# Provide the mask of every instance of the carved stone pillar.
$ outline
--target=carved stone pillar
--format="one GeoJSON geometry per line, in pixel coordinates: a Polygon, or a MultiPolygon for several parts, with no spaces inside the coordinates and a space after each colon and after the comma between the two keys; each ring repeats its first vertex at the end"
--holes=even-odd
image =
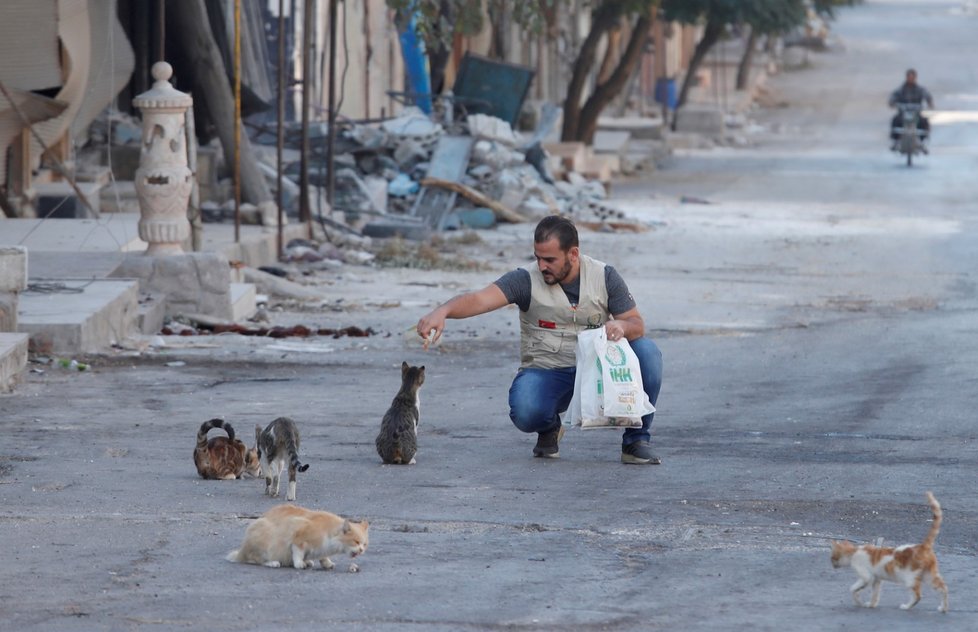
{"type": "Polygon", "coordinates": [[[192,173],[188,167],[185,134],[185,112],[193,103],[191,96],[173,88],[169,81],[172,75],[171,65],[162,61],[154,64],[151,71],[155,82],[152,89],[134,98],[133,105],[142,111],[143,128],[139,167],[135,174],[135,186],[139,202],[141,215],[138,228],[140,238],[148,243],[146,254],[154,255],[183,253],[182,243],[190,235],[190,225],[187,215],[188,202],[192,187],[192,173]]]}

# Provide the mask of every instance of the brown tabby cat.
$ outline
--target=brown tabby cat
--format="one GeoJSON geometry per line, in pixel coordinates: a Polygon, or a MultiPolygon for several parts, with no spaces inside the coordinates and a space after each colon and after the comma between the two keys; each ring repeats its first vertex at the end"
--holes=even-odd
{"type": "Polygon", "coordinates": [[[404,361],[401,368],[402,376],[402,384],[390,407],[383,418],[380,431],[375,441],[377,451],[385,464],[414,464],[417,450],[417,431],[420,419],[420,409],[419,390],[425,379],[425,367],[410,366],[404,361]]]}
{"type": "MultiPolygon", "coordinates": [[[[283,504],[272,508],[247,528],[241,547],[229,553],[226,559],[232,562],[256,564],[272,567],[291,566],[298,569],[313,568],[314,560],[318,560],[322,569],[327,570],[334,568],[335,564],[330,560],[329,555],[348,553],[353,558],[365,552],[368,545],[368,521],[354,522],[328,512],[310,510],[294,505],[283,504]]],[[[355,572],[359,570],[355,563],[350,563],[349,572],[355,572]]]]}
{"type": "Polygon", "coordinates": [[[240,478],[244,475],[254,477],[259,475],[260,469],[257,448],[248,449],[242,441],[235,438],[235,432],[230,424],[220,419],[215,418],[203,423],[198,432],[193,457],[198,473],[205,479],[213,479],[228,480],[240,478]],[[227,433],[227,437],[216,436],[208,440],[207,435],[210,429],[221,428],[227,433]]]}
{"type": "Polygon", "coordinates": [[[912,593],[910,600],[899,607],[905,610],[912,608],[921,599],[921,585],[924,579],[929,579],[935,589],[944,595],[939,610],[946,613],[948,609],[948,589],[939,572],[937,560],[933,550],[933,544],[939,532],[942,521],[942,509],[931,492],[926,493],[933,515],[933,523],[927,536],[920,544],[899,546],[895,548],[866,545],[855,545],[847,541],[833,541],[831,561],[834,568],[851,566],[860,578],[850,589],[856,605],[871,607],[876,607],[879,601],[882,579],[904,584],[912,593]],[[871,600],[868,604],[861,601],[857,593],[871,584],[873,590],[871,600]]]}
{"type": "Polygon", "coordinates": [[[276,498],[279,493],[281,474],[288,466],[289,484],[286,499],[293,502],[296,497],[296,473],[306,471],[310,465],[300,463],[298,456],[300,441],[298,430],[293,420],[287,417],[279,417],[271,422],[264,430],[256,424],[256,442],[259,460],[266,483],[265,494],[276,498]]]}

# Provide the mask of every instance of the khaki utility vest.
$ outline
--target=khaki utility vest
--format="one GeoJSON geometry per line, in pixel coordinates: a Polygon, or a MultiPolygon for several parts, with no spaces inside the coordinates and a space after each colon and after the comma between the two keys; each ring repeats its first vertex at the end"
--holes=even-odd
{"type": "Polygon", "coordinates": [[[529,273],[531,281],[531,297],[529,309],[520,313],[521,347],[521,368],[557,368],[572,367],[576,365],[576,347],[578,331],[600,327],[611,318],[608,309],[608,294],[605,278],[605,264],[582,254],[580,260],[580,289],[579,302],[576,308],[572,307],[560,284],[547,285],[537,264],[524,267],[529,273]]]}

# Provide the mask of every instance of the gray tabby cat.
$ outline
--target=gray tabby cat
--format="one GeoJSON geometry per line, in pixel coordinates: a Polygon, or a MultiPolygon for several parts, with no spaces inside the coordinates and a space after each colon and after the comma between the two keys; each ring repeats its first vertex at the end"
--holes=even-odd
{"type": "Polygon", "coordinates": [[[420,404],[418,392],[425,379],[425,367],[410,366],[404,361],[402,367],[402,384],[390,407],[383,418],[381,428],[375,442],[378,453],[385,464],[414,464],[417,447],[417,430],[420,418],[420,404]]]}
{"type": "Polygon", "coordinates": [[[307,471],[309,465],[300,463],[298,456],[300,440],[298,431],[294,421],[286,417],[280,417],[271,422],[262,432],[261,425],[256,425],[256,438],[259,458],[266,485],[265,494],[276,498],[279,493],[280,480],[282,472],[288,465],[289,485],[286,499],[293,502],[296,497],[296,471],[307,471]]]}

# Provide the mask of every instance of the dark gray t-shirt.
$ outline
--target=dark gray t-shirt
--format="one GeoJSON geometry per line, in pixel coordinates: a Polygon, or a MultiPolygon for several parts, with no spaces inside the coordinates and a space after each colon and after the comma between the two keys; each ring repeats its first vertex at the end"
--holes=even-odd
{"type": "MultiPolygon", "coordinates": [[[[531,281],[529,271],[520,268],[505,274],[494,282],[504,294],[509,302],[517,305],[521,311],[526,312],[529,308],[531,296],[531,281]]],[[[619,315],[626,312],[635,307],[636,303],[621,275],[611,265],[605,265],[605,280],[608,293],[608,310],[613,315],[619,315]]],[[[580,275],[571,284],[561,286],[572,305],[578,305],[580,290],[580,275]]]]}

